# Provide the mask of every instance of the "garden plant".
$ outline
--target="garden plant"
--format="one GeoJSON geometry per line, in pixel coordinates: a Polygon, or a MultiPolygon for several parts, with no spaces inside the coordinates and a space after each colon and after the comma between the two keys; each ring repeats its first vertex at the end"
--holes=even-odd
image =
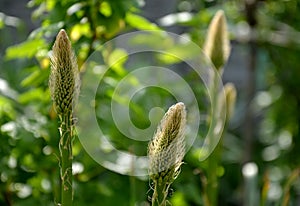
{"type": "Polygon", "coordinates": [[[300,164],[299,153],[300,135],[299,54],[299,0],[280,1],[270,0],[221,1],[191,0],[170,1],[104,0],[32,0],[27,2],[26,9],[31,16],[32,26],[27,28],[29,22],[16,16],[23,15],[21,11],[5,9],[8,4],[0,3],[0,41],[0,205],[16,206],[27,205],[98,205],[181,206],[202,205],[206,206],[229,205],[267,206],[272,205],[300,205],[300,164]]]}

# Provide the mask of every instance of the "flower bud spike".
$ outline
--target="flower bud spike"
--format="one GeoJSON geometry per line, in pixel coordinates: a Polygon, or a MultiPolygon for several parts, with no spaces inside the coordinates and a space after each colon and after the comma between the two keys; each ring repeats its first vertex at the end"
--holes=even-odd
{"type": "Polygon", "coordinates": [[[169,109],[162,119],[153,138],[150,142],[148,147],[149,167],[150,178],[151,178],[154,184],[154,192],[152,198],[152,206],[157,205],[166,205],[167,200],[166,200],[169,188],[180,172],[180,168],[185,152],[184,134],[186,122],[186,116],[185,105],[180,102],[170,107],[169,109]]]}
{"type": "Polygon", "coordinates": [[[52,55],[50,56],[51,64],[51,70],[49,82],[49,87],[55,110],[59,117],[59,131],[60,135],[59,146],[60,157],[59,160],[61,184],[61,203],[58,205],[68,206],[72,206],[73,199],[72,174],[72,160],[73,156],[72,151],[72,142],[75,137],[75,131],[73,121],[74,105],[77,99],[79,92],[79,87],[80,83],[78,67],[75,55],[71,47],[71,43],[65,31],[61,29],[56,38],[52,51],[52,55]]]}
{"type": "Polygon", "coordinates": [[[58,115],[72,111],[75,102],[76,102],[78,95],[80,82],[79,78],[79,74],[76,57],[71,47],[71,43],[65,31],[66,30],[61,29],[57,36],[56,40],[52,49],[52,53],[50,57],[51,63],[51,70],[49,82],[49,86],[51,94],[52,100],[53,98],[55,108],[58,115]]]}
{"type": "Polygon", "coordinates": [[[210,23],[206,39],[204,45],[204,52],[211,60],[214,65],[218,71],[223,67],[227,60],[229,56],[230,50],[230,43],[228,37],[228,33],[226,23],[226,19],[223,11],[219,10],[215,15],[210,23]]]}

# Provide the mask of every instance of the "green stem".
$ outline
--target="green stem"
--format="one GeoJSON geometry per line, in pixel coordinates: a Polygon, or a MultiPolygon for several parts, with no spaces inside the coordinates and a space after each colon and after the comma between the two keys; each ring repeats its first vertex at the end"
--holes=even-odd
{"type": "Polygon", "coordinates": [[[217,205],[218,187],[218,176],[217,171],[220,159],[220,152],[221,146],[219,145],[217,145],[214,152],[211,154],[208,160],[208,165],[207,184],[207,194],[209,205],[210,206],[215,206],[217,205]]]}
{"type": "Polygon", "coordinates": [[[152,198],[152,206],[166,206],[167,204],[167,198],[169,186],[169,184],[164,183],[166,182],[161,181],[161,177],[159,180],[155,182],[154,191],[152,198]]]}
{"type": "Polygon", "coordinates": [[[60,129],[59,127],[60,135],[59,149],[60,153],[60,165],[61,187],[61,205],[64,206],[71,206],[72,204],[73,197],[72,182],[72,160],[73,156],[72,155],[72,145],[73,133],[72,114],[70,113],[66,113],[68,114],[64,114],[60,115],[60,129]]]}
{"type": "MultiPolygon", "coordinates": [[[[217,204],[218,188],[218,178],[217,171],[220,159],[221,139],[220,140],[220,141],[216,147],[217,148],[210,148],[210,150],[214,150],[211,154],[207,159],[208,163],[207,182],[206,188],[208,201],[208,205],[211,206],[216,206],[217,204]]],[[[215,129],[217,123],[217,119],[216,115],[220,112],[218,106],[218,102],[219,102],[218,98],[219,94],[218,87],[219,89],[218,75],[216,72],[213,77],[213,84],[211,85],[212,103],[212,112],[213,110],[211,117],[211,128],[208,135],[210,139],[211,137],[212,142],[217,141],[215,140],[214,127],[215,129]]],[[[214,145],[210,145],[209,147],[210,147],[214,145]]]]}
{"type": "Polygon", "coordinates": [[[136,189],[136,180],[134,176],[131,176],[130,179],[130,200],[131,204],[129,205],[135,205],[137,197],[136,199],[136,192],[137,194],[136,189]]]}

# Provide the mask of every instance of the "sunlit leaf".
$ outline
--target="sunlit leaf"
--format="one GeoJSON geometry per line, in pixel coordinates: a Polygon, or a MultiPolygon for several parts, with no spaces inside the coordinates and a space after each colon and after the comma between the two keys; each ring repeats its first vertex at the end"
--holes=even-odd
{"type": "Polygon", "coordinates": [[[14,119],[15,115],[15,111],[12,105],[11,106],[11,101],[8,99],[2,96],[0,96],[0,118],[4,117],[3,116],[3,115],[7,115],[9,118],[14,119]]]}
{"type": "Polygon", "coordinates": [[[134,28],[142,30],[160,30],[160,29],[156,24],[152,23],[143,17],[132,13],[127,13],[125,19],[128,24],[134,28]]]}
{"type": "Polygon", "coordinates": [[[28,102],[38,101],[42,102],[49,101],[50,99],[50,95],[48,91],[47,92],[40,88],[36,89],[33,89],[28,91],[24,93],[19,96],[19,102],[23,104],[30,103],[28,102]]]}
{"type": "Polygon", "coordinates": [[[169,48],[173,46],[174,45],[174,41],[170,38],[166,38],[163,34],[164,33],[159,33],[155,32],[153,33],[149,32],[149,33],[138,34],[134,36],[134,37],[130,39],[130,43],[134,45],[140,45],[138,46],[144,45],[152,49],[159,48],[157,49],[164,48],[169,48]]]}
{"type": "Polygon", "coordinates": [[[38,50],[46,45],[45,41],[42,39],[31,39],[33,40],[28,40],[23,43],[19,44],[9,47],[6,51],[6,59],[11,60],[9,59],[24,58],[31,58],[36,54],[38,50]]]}
{"type": "Polygon", "coordinates": [[[102,13],[104,16],[109,17],[112,15],[112,10],[110,4],[108,2],[104,1],[105,2],[102,2],[99,9],[100,13],[102,13]]]}
{"type": "Polygon", "coordinates": [[[34,71],[21,82],[21,86],[25,87],[32,86],[38,86],[43,82],[48,79],[49,73],[50,72],[46,70],[42,70],[37,67],[33,67],[34,71]]]}
{"type": "Polygon", "coordinates": [[[185,193],[177,192],[172,196],[171,201],[171,203],[174,205],[188,206],[188,205],[185,199],[184,194],[185,193]]]}
{"type": "Polygon", "coordinates": [[[56,2],[54,1],[46,1],[46,7],[48,11],[52,10],[54,7],[56,2]]]}
{"type": "Polygon", "coordinates": [[[4,23],[3,19],[0,18],[0,29],[4,27],[4,23]]]}
{"type": "Polygon", "coordinates": [[[84,35],[84,36],[91,37],[91,32],[89,23],[86,23],[82,24],[77,24],[74,26],[73,26],[71,31],[70,36],[73,41],[76,41],[81,38],[80,37],[84,35]]]}
{"type": "Polygon", "coordinates": [[[126,72],[125,71],[123,67],[124,63],[127,61],[128,57],[128,55],[125,50],[119,49],[115,49],[109,56],[109,58],[108,63],[117,74],[122,75],[126,72]]]}
{"type": "Polygon", "coordinates": [[[166,52],[164,53],[157,54],[158,59],[163,63],[168,64],[173,64],[188,60],[189,59],[195,58],[195,56],[199,55],[197,52],[197,48],[191,44],[183,44],[179,45],[176,45],[166,50],[166,52]]]}

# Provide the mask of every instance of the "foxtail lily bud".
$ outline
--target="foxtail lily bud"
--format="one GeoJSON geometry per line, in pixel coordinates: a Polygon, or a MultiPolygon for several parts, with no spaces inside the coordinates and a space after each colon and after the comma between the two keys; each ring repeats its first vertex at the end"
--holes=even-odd
{"type": "Polygon", "coordinates": [[[208,31],[206,40],[204,44],[204,53],[209,57],[216,68],[219,71],[226,62],[229,56],[230,50],[230,42],[229,42],[225,16],[223,11],[219,10],[215,15],[210,24],[208,31]]]}
{"type": "Polygon", "coordinates": [[[177,174],[183,158],[185,153],[184,133],[186,122],[186,116],[185,105],[180,102],[170,107],[166,114],[164,116],[160,123],[154,136],[148,147],[148,153],[150,164],[149,172],[152,179],[157,179],[163,173],[168,175],[163,177],[167,178],[169,183],[173,182],[177,174]]]}
{"type": "Polygon", "coordinates": [[[55,41],[50,58],[51,62],[51,72],[50,76],[49,85],[50,90],[52,99],[54,103],[55,108],[58,115],[67,113],[72,112],[74,104],[77,99],[79,91],[79,87],[80,83],[79,74],[76,57],[71,47],[71,43],[64,29],[62,29],[58,34],[55,41]]]}
{"type": "Polygon", "coordinates": [[[169,109],[161,121],[153,138],[150,142],[148,147],[149,167],[150,178],[152,179],[154,187],[153,186],[152,206],[167,206],[167,197],[170,185],[171,185],[178,175],[180,170],[179,170],[185,153],[184,134],[185,127],[186,123],[186,116],[185,105],[180,102],[170,107],[169,109]]]}

